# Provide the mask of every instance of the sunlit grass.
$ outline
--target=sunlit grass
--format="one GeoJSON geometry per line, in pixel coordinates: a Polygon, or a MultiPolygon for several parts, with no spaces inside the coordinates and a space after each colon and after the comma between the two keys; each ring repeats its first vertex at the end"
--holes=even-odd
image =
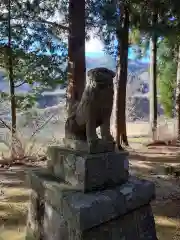
{"type": "Polygon", "coordinates": [[[0,204],[0,240],[24,240],[25,238],[25,228],[27,212],[29,194],[29,190],[22,188],[8,188],[3,187],[1,189],[3,193],[1,197],[0,204]]]}
{"type": "Polygon", "coordinates": [[[137,143],[144,144],[148,142],[150,138],[148,137],[128,137],[129,144],[130,143],[137,143]]]}
{"type": "MultiPolygon", "coordinates": [[[[29,196],[29,190],[20,185],[16,187],[10,187],[1,185],[0,189],[3,193],[0,199],[0,240],[25,240],[25,229],[29,196]]],[[[157,234],[158,240],[169,240],[171,239],[176,240],[180,239],[180,220],[177,213],[179,212],[180,206],[180,202],[178,205],[178,201],[167,202],[163,201],[157,203],[155,200],[152,204],[155,218],[157,234]]],[[[139,169],[136,175],[141,178],[145,178],[150,179],[152,175],[146,175],[147,173],[145,163],[143,164],[145,165],[135,166],[139,169]]],[[[144,137],[142,138],[130,138],[136,141],[141,141],[145,139],[144,137]]],[[[157,189],[157,195],[160,194],[158,187],[157,189]]]]}
{"type": "MultiPolygon", "coordinates": [[[[25,240],[25,231],[26,217],[27,211],[28,201],[18,201],[18,196],[22,200],[26,198],[26,196],[28,200],[28,190],[21,188],[13,188],[11,189],[4,189],[5,191],[6,198],[0,202],[0,220],[1,218],[0,224],[1,228],[0,229],[0,240],[6,240],[10,239],[15,240],[25,240]],[[14,198],[17,202],[10,201],[14,198]]],[[[179,239],[180,233],[180,222],[178,219],[155,215],[156,227],[158,239],[161,240],[179,239]]],[[[171,204],[173,205],[163,206],[163,208],[172,208],[167,212],[171,212],[172,216],[178,211],[172,202],[171,204]]],[[[159,210],[162,211],[162,207],[154,206],[153,209],[154,213],[158,212],[159,210]]]]}
{"type": "Polygon", "coordinates": [[[156,227],[157,235],[158,239],[161,240],[169,240],[171,239],[176,240],[180,239],[180,221],[178,220],[173,219],[162,216],[155,216],[156,227]]]}
{"type": "Polygon", "coordinates": [[[0,240],[25,240],[25,228],[21,228],[17,229],[17,227],[13,226],[15,227],[13,227],[9,229],[5,227],[6,228],[2,228],[4,227],[0,228],[0,240]]]}

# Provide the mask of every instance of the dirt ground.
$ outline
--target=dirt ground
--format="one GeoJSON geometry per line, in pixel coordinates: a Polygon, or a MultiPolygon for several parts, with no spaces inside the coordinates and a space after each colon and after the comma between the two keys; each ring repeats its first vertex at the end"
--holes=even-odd
{"type": "Polygon", "coordinates": [[[172,240],[180,239],[180,178],[170,175],[166,175],[165,171],[165,167],[169,166],[173,166],[177,169],[180,165],[180,149],[172,147],[171,148],[165,147],[159,147],[148,149],[144,147],[136,150],[131,151],[130,162],[130,170],[131,174],[143,178],[150,180],[154,182],[156,186],[156,199],[152,202],[152,206],[155,218],[156,224],[157,235],[159,240],[167,240],[174,239],[172,240]]]}
{"type": "MultiPolygon", "coordinates": [[[[130,170],[131,174],[151,180],[156,184],[156,199],[152,203],[153,210],[155,217],[158,239],[161,240],[180,239],[180,178],[166,175],[164,172],[165,165],[174,165],[172,166],[180,165],[180,149],[175,148],[159,147],[148,149],[144,147],[136,141],[131,140],[131,143],[134,149],[129,149],[130,153],[130,170]]],[[[10,239],[15,240],[20,240],[24,239],[26,219],[29,194],[29,190],[25,184],[25,174],[28,168],[24,166],[12,167],[9,169],[0,168],[0,240],[6,240],[10,239]]]]}

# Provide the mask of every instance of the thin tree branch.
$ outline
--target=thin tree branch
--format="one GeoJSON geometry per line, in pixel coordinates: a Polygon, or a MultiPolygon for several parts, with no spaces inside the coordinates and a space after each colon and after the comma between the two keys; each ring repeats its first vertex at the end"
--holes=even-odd
{"type": "MultiPolygon", "coordinates": [[[[59,23],[49,21],[42,19],[39,18],[38,20],[28,19],[24,20],[26,21],[30,21],[36,23],[42,23],[57,27],[58,28],[60,28],[66,31],[69,31],[69,27],[63,25],[59,23]]],[[[8,20],[8,18],[4,18],[0,16],[0,22],[7,22],[8,20]]],[[[11,20],[24,21],[23,17],[21,18],[11,18],[11,20]]],[[[29,18],[26,16],[25,16],[25,17],[29,18]]]]}
{"type": "Polygon", "coordinates": [[[16,88],[20,87],[21,86],[27,82],[25,81],[23,81],[23,82],[19,84],[14,86],[16,88]]]}
{"type": "Polygon", "coordinates": [[[54,26],[58,28],[60,28],[64,30],[69,31],[69,27],[63,25],[55,22],[51,22],[43,19],[38,19],[40,20],[32,20],[33,22],[42,23],[43,23],[54,26]]]}
{"type": "Polygon", "coordinates": [[[41,125],[33,132],[30,138],[30,140],[39,132],[45,127],[54,116],[54,114],[52,115],[41,125]]]}
{"type": "Polygon", "coordinates": [[[2,119],[0,117],[0,121],[3,125],[5,127],[10,131],[11,131],[11,127],[2,119]]]}

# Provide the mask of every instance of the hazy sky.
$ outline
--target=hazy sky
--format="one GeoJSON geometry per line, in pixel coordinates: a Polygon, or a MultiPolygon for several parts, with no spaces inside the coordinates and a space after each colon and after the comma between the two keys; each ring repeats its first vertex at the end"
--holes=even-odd
{"type": "Polygon", "coordinates": [[[91,40],[86,42],[86,51],[89,52],[103,52],[103,44],[99,39],[95,38],[93,39],[92,37],[91,40]]]}
{"type": "MultiPolygon", "coordinates": [[[[101,41],[97,38],[93,36],[92,35],[90,40],[86,42],[86,54],[90,56],[104,55],[103,50],[103,46],[104,48],[102,41],[101,41]]],[[[130,47],[129,49],[129,59],[134,59],[134,56],[133,51],[130,47]]],[[[147,57],[145,57],[140,61],[145,62],[149,62],[149,58],[147,57]]]]}

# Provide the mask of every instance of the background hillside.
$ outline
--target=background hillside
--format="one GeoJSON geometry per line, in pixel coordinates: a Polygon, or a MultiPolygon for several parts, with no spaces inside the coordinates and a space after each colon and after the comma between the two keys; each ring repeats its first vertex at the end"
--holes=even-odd
{"type": "MultiPolygon", "coordinates": [[[[127,96],[128,112],[127,116],[129,121],[140,120],[148,120],[149,112],[149,103],[148,98],[149,84],[148,65],[147,63],[143,63],[139,61],[129,60],[128,67],[129,72],[128,77],[127,96]]],[[[44,92],[39,96],[38,101],[38,108],[43,109],[49,107],[55,106],[64,101],[65,94],[66,88],[65,90],[65,85],[60,85],[56,90],[44,92]]],[[[108,55],[104,55],[98,56],[96,53],[96,56],[86,56],[86,63],[87,71],[92,68],[99,67],[106,67],[115,71],[116,69],[116,64],[115,59],[108,55]]],[[[3,72],[0,72],[0,91],[8,92],[9,90],[8,82],[3,77],[3,72]]],[[[25,84],[16,90],[20,93],[26,93],[31,91],[29,84],[25,84]]],[[[163,112],[160,106],[158,108],[158,112],[161,113],[163,112]]],[[[3,112],[5,111],[0,111],[3,112]]]]}

